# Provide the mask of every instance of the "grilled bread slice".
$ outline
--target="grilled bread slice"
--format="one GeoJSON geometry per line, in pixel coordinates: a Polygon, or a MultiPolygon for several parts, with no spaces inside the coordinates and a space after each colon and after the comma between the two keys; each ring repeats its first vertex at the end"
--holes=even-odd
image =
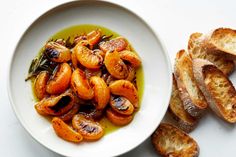
{"type": "Polygon", "coordinates": [[[235,30],[228,28],[219,28],[215,30],[207,35],[206,42],[206,46],[208,50],[208,53],[217,54],[219,54],[230,59],[234,58],[235,60],[236,58],[236,30],[235,30]]]}
{"type": "Polygon", "coordinates": [[[197,119],[189,115],[184,109],[184,107],[179,95],[179,91],[178,90],[176,81],[174,75],[173,76],[173,81],[172,92],[169,107],[168,109],[171,114],[176,121],[177,122],[177,126],[181,129],[186,132],[188,132],[192,131],[195,127],[197,123],[197,119]]]}
{"type": "Polygon", "coordinates": [[[193,68],[194,76],[210,107],[215,113],[226,121],[230,123],[235,123],[236,121],[236,91],[233,85],[226,75],[213,64],[211,62],[201,59],[194,59],[193,62],[193,68]]]}
{"type": "Polygon", "coordinates": [[[184,108],[191,116],[196,117],[200,117],[204,111],[207,107],[207,103],[204,97],[195,80],[194,77],[192,69],[192,60],[185,50],[181,50],[176,54],[175,67],[174,72],[177,83],[178,88],[181,100],[182,100],[184,107],[184,108]]]}
{"type": "Polygon", "coordinates": [[[198,145],[194,139],[193,139],[188,135],[186,133],[170,124],[166,123],[163,123],[159,125],[159,126],[156,130],[152,135],[151,137],[152,143],[155,149],[161,156],[166,157],[197,157],[199,154],[199,149],[198,145]]]}
{"type": "Polygon", "coordinates": [[[188,43],[188,51],[190,55],[193,59],[198,58],[205,59],[215,64],[224,74],[229,75],[233,72],[234,68],[234,64],[233,60],[230,60],[218,54],[211,53],[207,53],[208,49],[206,45],[206,36],[201,33],[192,33],[190,37],[188,43]]]}

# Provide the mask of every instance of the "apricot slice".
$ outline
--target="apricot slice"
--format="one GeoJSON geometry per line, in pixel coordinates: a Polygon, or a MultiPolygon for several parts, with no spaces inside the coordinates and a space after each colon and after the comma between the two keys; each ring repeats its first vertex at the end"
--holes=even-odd
{"type": "Polygon", "coordinates": [[[103,58],[97,51],[93,51],[86,47],[87,46],[82,46],[80,43],[76,45],[73,51],[75,51],[72,53],[75,53],[78,60],[84,67],[91,69],[96,69],[100,68],[103,63],[103,58]]]}
{"type": "Polygon", "coordinates": [[[115,97],[112,96],[110,100],[110,105],[113,110],[120,114],[125,115],[130,115],[134,112],[134,108],[132,104],[131,104],[129,100],[124,97],[119,97],[121,96],[115,97]]]}
{"type": "Polygon", "coordinates": [[[37,76],[35,81],[34,83],[35,93],[36,97],[40,100],[44,98],[47,94],[46,92],[46,88],[47,82],[49,78],[49,73],[46,71],[41,71],[37,76]]]}
{"type": "Polygon", "coordinates": [[[135,53],[131,51],[126,50],[122,50],[124,51],[119,52],[120,56],[121,59],[126,61],[130,63],[134,68],[138,68],[141,64],[141,60],[139,56],[135,53]]]}
{"type": "Polygon", "coordinates": [[[38,102],[35,106],[36,111],[40,114],[42,115],[46,115],[59,116],[66,113],[67,112],[73,107],[74,100],[74,96],[72,95],[70,91],[66,91],[66,92],[58,96],[53,95],[49,97],[47,97],[38,102]]]}
{"type": "Polygon", "coordinates": [[[110,51],[108,52],[107,52],[105,56],[104,63],[109,73],[114,77],[118,79],[123,79],[127,77],[128,75],[128,71],[127,67],[120,57],[118,52],[116,51],[110,51]]]}
{"type": "Polygon", "coordinates": [[[75,131],[62,120],[60,118],[54,117],[52,120],[52,125],[55,132],[58,136],[67,141],[78,143],[82,141],[83,140],[83,136],[79,133],[75,131]]]}
{"type": "Polygon", "coordinates": [[[71,79],[71,86],[73,91],[81,98],[87,100],[92,99],[94,96],[94,92],[89,83],[84,73],[81,69],[77,68],[73,73],[71,79]]]}
{"type": "Polygon", "coordinates": [[[109,108],[109,109],[106,110],[106,116],[110,122],[111,122],[115,125],[122,126],[129,124],[133,119],[133,116],[131,115],[122,115],[116,112],[109,108]]]}
{"type": "Polygon", "coordinates": [[[111,51],[119,51],[117,52],[124,50],[128,45],[128,43],[125,38],[121,37],[120,37],[113,39],[109,41],[103,42],[99,45],[99,47],[102,51],[106,52],[111,51]]]}
{"type": "Polygon", "coordinates": [[[136,108],[138,108],[139,102],[138,93],[135,87],[130,81],[124,80],[119,80],[115,81],[109,85],[110,91],[112,94],[116,95],[123,96],[129,100],[134,106],[136,108]]]}
{"type": "Polygon", "coordinates": [[[96,29],[98,30],[91,31],[91,32],[87,34],[87,39],[90,45],[92,46],[98,43],[101,38],[101,34],[102,34],[100,29],[96,29]]]}
{"type": "Polygon", "coordinates": [[[93,87],[94,93],[94,97],[95,101],[97,104],[96,103],[96,108],[97,110],[101,110],[105,108],[109,101],[110,97],[110,91],[107,85],[103,79],[97,76],[93,76],[92,78],[91,76],[90,82],[92,89],[93,87]]]}
{"type": "Polygon", "coordinates": [[[54,75],[50,78],[46,86],[46,89],[47,93],[52,94],[59,94],[65,91],[68,87],[70,83],[72,71],[70,65],[67,63],[62,63],[55,71],[54,75]]]}
{"type": "Polygon", "coordinates": [[[49,59],[55,62],[60,62],[60,63],[69,61],[71,58],[71,54],[70,49],[67,48],[61,44],[57,42],[52,41],[47,43],[46,42],[45,49],[45,53],[49,59]]]}
{"type": "Polygon", "coordinates": [[[77,130],[83,137],[85,140],[92,141],[100,139],[104,134],[104,130],[102,126],[97,122],[96,122],[91,119],[86,119],[83,114],[78,114],[74,116],[72,120],[72,124],[73,128],[77,130]]]}

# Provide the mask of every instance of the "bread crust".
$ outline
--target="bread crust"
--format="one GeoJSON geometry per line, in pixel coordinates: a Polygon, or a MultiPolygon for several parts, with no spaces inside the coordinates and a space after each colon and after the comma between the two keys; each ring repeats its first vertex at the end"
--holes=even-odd
{"type": "Polygon", "coordinates": [[[231,123],[235,123],[236,121],[236,92],[234,87],[232,83],[222,71],[218,69],[215,65],[210,62],[206,60],[200,59],[194,59],[193,62],[193,70],[194,76],[210,107],[216,114],[227,122],[231,123]]]}
{"type": "Polygon", "coordinates": [[[193,59],[198,58],[205,59],[211,62],[217,66],[224,74],[229,75],[234,71],[234,64],[233,60],[230,60],[223,56],[218,54],[210,53],[207,52],[208,50],[206,42],[206,35],[205,37],[202,33],[198,33],[198,32],[190,35],[188,43],[188,51],[190,55],[193,59]]]}
{"type": "Polygon", "coordinates": [[[189,115],[189,113],[185,111],[182,101],[180,98],[179,93],[177,86],[176,80],[174,74],[173,75],[173,84],[171,97],[169,106],[168,110],[172,116],[175,121],[176,121],[178,128],[186,132],[190,132],[196,127],[198,120],[195,118],[189,115]]]}
{"type": "Polygon", "coordinates": [[[196,117],[201,117],[201,116],[206,109],[207,107],[207,103],[204,97],[195,80],[194,77],[192,69],[192,60],[185,50],[180,50],[177,54],[176,56],[174,72],[177,83],[178,88],[182,102],[183,102],[184,108],[191,116],[196,117]]]}
{"type": "Polygon", "coordinates": [[[153,133],[151,137],[152,143],[155,149],[161,156],[166,157],[195,157],[199,156],[199,147],[196,141],[184,132],[181,130],[170,124],[166,123],[161,123],[154,133],[153,133]]]}
{"type": "Polygon", "coordinates": [[[217,29],[216,29],[207,35],[206,36],[205,45],[208,51],[207,52],[207,53],[212,54],[216,54],[229,59],[231,60],[233,59],[231,58],[236,59],[236,48],[235,44],[236,40],[236,30],[235,30],[228,28],[219,28],[217,29]]]}

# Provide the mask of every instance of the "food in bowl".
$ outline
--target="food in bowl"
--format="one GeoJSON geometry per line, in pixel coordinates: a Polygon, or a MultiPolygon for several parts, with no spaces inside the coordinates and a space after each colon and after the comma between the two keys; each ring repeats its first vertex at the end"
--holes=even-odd
{"type": "Polygon", "coordinates": [[[60,137],[65,140],[78,143],[84,140],[89,141],[94,141],[103,137],[105,133],[116,130],[121,126],[129,124],[134,119],[134,114],[138,111],[142,94],[143,84],[143,75],[141,66],[142,62],[140,58],[131,45],[128,40],[114,32],[100,26],[90,25],[80,25],[65,29],[52,36],[50,40],[46,42],[36,58],[32,60],[26,80],[31,80],[36,102],[35,107],[36,111],[41,115],[50,119],[55,132],[60,137]]]}

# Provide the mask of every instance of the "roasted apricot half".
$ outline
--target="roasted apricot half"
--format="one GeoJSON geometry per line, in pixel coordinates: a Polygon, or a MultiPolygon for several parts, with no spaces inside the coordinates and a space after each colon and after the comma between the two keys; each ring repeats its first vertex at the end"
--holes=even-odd
{"type": "Polygon", "coordinates": [[[126,116],[128,115],[122,115],[109,108],[109,109],[106,110],[106,115],[107,119],[115,125],[122,126],[129,124],[133,119],[133,116],[131,115],[126,116]]]}
{"type": "Polygon", "coordinates": [[[134,108],[130,101],[124,97],[119,97],[121,96],[116,97],[112,96],[110,100],[110,105],[113,110],[123,115],[129,115],[133,114],[134,110],[134,108]]]}
{"type": "Polygon", "coordinates": [[[109,85],[110,90],[112,94],[126,97],[134,106],[136,108],[138,108],[139,102],[138,93],[135,87],[130,81],[124,80],[119,80],[115,81],[109,85]]]}
{"type": "Polygon", "coordinates": [[[119,51],[120,57],[121,59],[126,61],[130,63],[133,67],[138,68],[141,64],[141,60],[139,56],[135,53],[131,51],[125,50],[120,52],[119,51]]]}
{"type": "Polygon", "coordinates": [[[97,44],[101,38],[101,34],[102,34],[100,29],[96,29],[98,30],[91,31],[91,32],[87,34],[87,39],[89,43],[91,45],[91,49],[95,44],[97,44]]]}
{"type": "Polygon", "coordinates": [[[40,114],[43,115],[59,116],[66,113],[73,107],[74,103],[74,97],[70,90],[57,96],[53,95],[49,97],[46,97],[37,103],[35,106],[36,111],[40,114]]]}
{"type": "Polygon", "coordinates": [[[63,45],[59,43],[61,42],[56,42],[53,41],[46,43],[45,48],[45,53],[49,59],[55,62],[60,62],[60,63],[69,61],[71,58],[71,54],[70,49],[67,48],[63,45]]]}
{"type": "Polygon", "coordinates": [[[94,97],[96,104],[97,102],[96,108],[97,110],[101,110],[105,108],[109,101],[110,97],[110,91],[107,85],[103,79],[97,76],[93,76],[92,78],[91,76],[90,82],[92,89],[93,87],[94,93],[94,97]]]}
{"type": "Polygon", "coordinates": [[[94,92],[89,83],[85,75],[85,74],[81,69],[77,68],[73,73],[71,79],[71,86],[73,91],[81,98],[87,100],[92,99],[94,96],[94,92]]]}
{"type": "Polygon", "coordinates": [[[85,116],[81,114],[78,114],[74,116],[72,120],[72,124],[73,128],[77,130],[83,137],[85,140],[92,141],[100,139],[104,134],[104,130],[102,126],[97,122],[96,122],[91,119],[85,118],[85,116]]]}
{"type": "Polygon", "coordinates": [[[75,131],[68,125],[59,118],[55,117],[52,120],[52,125],[54,130],[58,136],[67,141],[78,143],[82,141],[83,140],[83,136],[79,133],[75,131]]]}
{"type": "Polygon", "coordinates": [[[51,77],[47,83],[46,89],[47,93],[52,94],[59,94],[65,91],[69,86],[71,78],[72,71],[70,65],[67,63],[63,63],[57,67],[55,71],[53,76],[51,77]]]}
{"type": "Polygon", "coordinates": [[[47,94],[46,92],[46,88],[47,82],[49,78],[49,73],[46,71],[41,71],[36,78],[36,79],[34,83],[35,93],[36,97],[40,100],[44,98],[47,94]]]}
{"type": "Polygon", "coordinates": [[[128,70],[126,65],[120,57],[118,52],[116,51],[111,51],[107,52],[105,56],[104,63],[106,67],[106,68],[110,74],[114,77],[118,79],[125,79],[128,75],[128,70]]]}
{"type": "Polygon", "coordinates": [[[91,50],[85,46],[82,46],[80,43],[75,46],[74,50],[73,50],[77,58],[80,63],[81,64],[85,67],[91,69],[96,69],[100,68],[103,63],[103,58],[98,51],[95,51],[91,50]]]}
{"type": "Polygon", "coordinates": [[[118,52],[123,50],[126,49],[127,45],[128,47],[128,42],[123,37],[119,37],[114,39],[113,39],[109,41],[103,42],[102,42],[99,46],[100,49],[105,52],[110,51],[118,51],[118,52]]]}

